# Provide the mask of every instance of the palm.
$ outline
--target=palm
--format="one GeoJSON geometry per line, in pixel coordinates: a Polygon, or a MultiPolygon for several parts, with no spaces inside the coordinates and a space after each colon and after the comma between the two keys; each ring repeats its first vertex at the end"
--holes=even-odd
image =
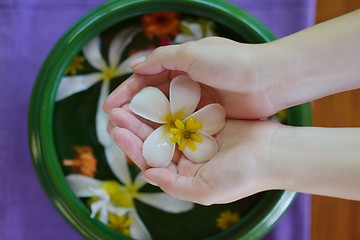
{"type": "Polygon", "coordinates": [[[165,192],[182,199],[198,202],[203,204],[222,203],[230,202],[247,196],[266,189],[266,180],[268,165],[268,158],[267,154],[269,150],[271,137],[275,129],[278,124],[266,121],[243,121],[229,120],[222,131],[217,134],[216,138],[219,144],[219,153],[214,158],[207,162],[202,164],[195,164],[182,156],[179,160],[172,164],[166,169],[149,169],[145,171],[145,175],[152,179],[156,179],[165,192]]]}

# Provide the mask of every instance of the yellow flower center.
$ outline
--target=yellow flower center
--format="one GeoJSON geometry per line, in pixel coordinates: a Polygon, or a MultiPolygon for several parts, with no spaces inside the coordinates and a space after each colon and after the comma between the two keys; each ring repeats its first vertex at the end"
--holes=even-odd
{"type": "Polygon", "coordinates": [[[179,150],[183,151],[187,146],[191,151],[195,151],[197,148],[195,142],[201,143],[204,139],[199,135],[197,133],[202,127],[202,123],[200,122],[195,122],[194,117],[190,116],[187,120],[183,121],[176,119],[174,123],[174,127],[170,128],[170,132],[174,135],[169,139],[173,142],[179,144],[179,150]]]}
{"type": "Polygon", "coordinates": [[[85,60],[86,59],[82,56],[78,55],[79,56],[75,56],[73,60],[71,62],[67,68],[65,75],[70,73],[72,75],[76,75],[78,70],[82,70],[84,69],[84,65],[83,64],[85,60]]]}
{"type": "Polygon", "coordinates": [[[108,219],[108,226],[112,228],[126,236],[130,236],[130,231],[129,229],[132,223],[131,219],[129,219],[127,215],[118,216],[114,214],[109,214],[108,219]]]}
{"type": "Polygon", "coordinates": [[[239,214],[237,213],[232,212],[228,210],[227,211],[221,212],[219,217],[217,218],[216,222],[216,226],[221,229],[224,230],[228,228],[233,225],[239,221],[239,214]]]}
{"type": "Polygon", "coordinates": [[[115,206],[120,207],[130,208],[134,206],[134,197],[136,196],[138,188],[135,185],[131,184],[125,187],[119,184],[118,182],[114,181],[107,181],[103,183],[102,188],[109,194],[111,202],[112,202],[115,206]]]}
{"type": "Polygon", "coordinates": [[[112,67],[106,67],[106,68],[102,70],[102,75],[103,79],[108,81],[117,76],[117,74],[116,69],[115,69],[112,67]]]}

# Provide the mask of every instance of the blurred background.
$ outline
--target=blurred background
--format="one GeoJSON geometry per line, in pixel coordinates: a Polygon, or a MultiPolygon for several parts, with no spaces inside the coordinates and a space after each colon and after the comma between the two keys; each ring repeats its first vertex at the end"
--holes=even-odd
{"type": "MultiPolygon", "coordinates": [[[[336,199],[327,197],[313,196],[312,199],[312,240],[333,240],[338,239],[347,240],[360,239],[360,202],[336,199]]],[[[360,127],[360,90],[350,91],[334,95],[315,101],[313,105],[313,125],[325,127],[360,127]]],[[[325,0],[317,0],[316,24],[360,8],[360,0],[335,0],[331,1],[325,0]]],[[[359,29],[353,31],[360,31],[360,22],[359,29]]]]}

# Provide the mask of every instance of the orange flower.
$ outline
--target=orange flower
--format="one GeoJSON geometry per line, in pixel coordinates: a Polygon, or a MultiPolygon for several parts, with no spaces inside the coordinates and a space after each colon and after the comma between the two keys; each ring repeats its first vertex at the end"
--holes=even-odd
{"type": "Polygon", "coordinates": [[[71,172],[81,174],[90,177],[94,177],[94,175],[96,171],[96,167],[97,161],[95,157],[94,156],[92,148],[88,147],[84,146],[86,147],[75,146],[74,149],[76,156],[74,159],[64,159],[63,161],[63,165],[66,166],[71,167],[71,172]]]}
{"type": "Polygon", "coordinates": [[[175,12],[157,12],[159,13],[154,13],[143,15],[142,20],[143,26],[144,24],[145,32],[146,34],[149,39],[153,39],[155,35],[157,37],[162,37],[170,34],[171,35],[175,36],[178,32],[179,31],[180,23],[179,14],[175,12]]]}
{"type": "Polygon", "coordinates": [[[216,221],[216,226],[222,230],[224,230],[228,228],[233,225],[239,221],[239,217],[238,213],[236,213],[232,212],[228,210],[226,211],[221,212],[219,216],[216,221]]]}

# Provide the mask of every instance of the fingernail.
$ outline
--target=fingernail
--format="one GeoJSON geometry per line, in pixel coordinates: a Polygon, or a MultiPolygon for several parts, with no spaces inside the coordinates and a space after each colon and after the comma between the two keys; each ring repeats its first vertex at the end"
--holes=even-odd
{"type": "Polygon", "coordinates": [[[140,57],[136,59],[135,59],[129,63],[130,67],[133,68],[144,62],[146,58],[145,56],[141,57],[140,57]]]}
{"type": "Polygon", "coordinates": [[[121,129],[119,127],[115,126],[113,129],[112,127],[111,134],[113,138],[115,133],[116,135],[116,131],[117,132],[121,129]]]}
{"type": "Polygon", "coordinates": [[[146,177],[143,175],[142,174],[143,179],[148,183],[154,186],[157,186],[158,188],[159,185],[146,177]]]}

